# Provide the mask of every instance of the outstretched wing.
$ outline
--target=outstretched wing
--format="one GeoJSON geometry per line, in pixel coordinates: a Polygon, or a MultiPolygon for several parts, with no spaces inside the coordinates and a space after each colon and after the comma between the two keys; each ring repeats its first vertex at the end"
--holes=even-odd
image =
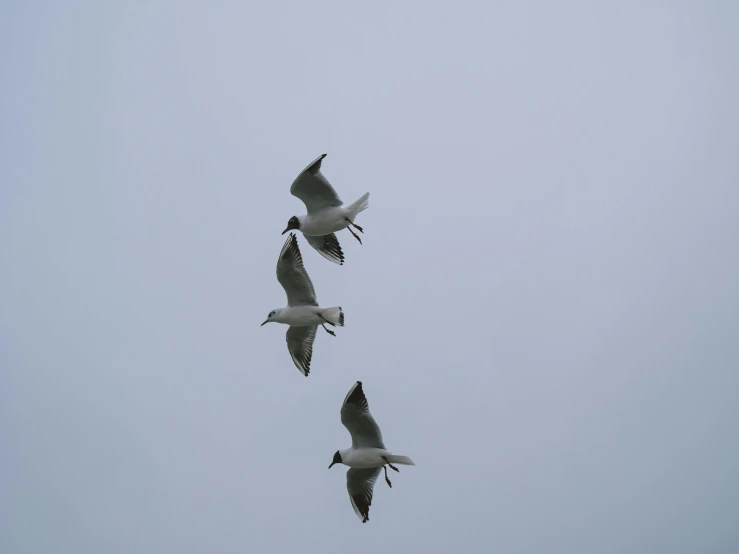
{"type": "Polygon", "coordinates": [[[373,489],[377,478],[382,470],[380,466],[376,468],[361,468],[363,469],[352,468],[347,471],[347,488],[352,506],[357,516],[361,519],[363,523],[368,521],[369,509],[371,505],[373,494],[373,489]]]}
{"type": "Polygon", "coordinates": [[[309,214],[331,206],[339,206],[343,204],[337,193],[320,171],[322,160],[328,154],[323,154],[306,167],[293,182],[290,190],[291,194],[302,200],[306,206],[307,210],[309,214]]]}
{"type": "Polygon", "coordinates": [[[331,261],[340,265],[343,265],[344,259],[344,255],[338,240],[335,234],[333,233],[323,236],[319,236],[303,235],[309,244],[319,252],[322,256],[331,261]]]}
{"type": "Polygon", "coordinates": [[[310,365],[312,357],[312,350],[314,341],[316,334],[317,326],[290,326],[286,334],[286,339],[288,350],[293,361],[297,368],[307,377],[310,371],[310,365]]]}
{"type": "Polygon", "coordinates": [[[314,307],[318,305],[315,292],[311,281],[304,266],[296,236],[291,232],[283,247],[277,262],[277,278],[287,294],[288,306],[310,305],[314,307]]]}
{"type": "Polygon", "coordinates": [[[347,428],[351,435],[353,448],[370,447],[385,449],[380,429],[369,411],[368,403],[363,391],[361,381],[358,381],[350,390],[345,399],[341,409],[341,420],[343,425],[347,428]]]}

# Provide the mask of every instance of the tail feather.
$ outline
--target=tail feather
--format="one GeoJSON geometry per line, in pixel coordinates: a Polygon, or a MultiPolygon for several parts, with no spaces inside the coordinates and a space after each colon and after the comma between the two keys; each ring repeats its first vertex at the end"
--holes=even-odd
{"type": "Polygon", "coordinates": [[[325,319],[331,324],[335,326],[344,326],[344,315],[343,311],[341,307],[333,307],[324,309],[321,313],[321,316],[325,319]]]}
{"type": "Polygon", "coordinates": [[[411,465],[415,466],[415,464],[411,458],[406,456],[396,455],[389,455],[388,458],[391,463],[394,463],[406,465],[411,465]]]}
{"type": "Polygon", "coordinates": [[[366,210],[369,206],[369,197],[370,193],[366,193],[356,201],[351,204],[346,208],[350,212],[352,221],[360,212],[366,210]]]}

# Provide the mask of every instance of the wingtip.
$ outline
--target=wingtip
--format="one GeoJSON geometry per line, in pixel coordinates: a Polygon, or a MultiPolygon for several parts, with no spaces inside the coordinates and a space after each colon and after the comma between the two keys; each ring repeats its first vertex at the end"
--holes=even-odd
{"type": "Polygon", "coordinates": [[[287,252],[293,249],[300,255],[302,261],[302,254],[300,254],[300,250],[298,241],[297,237],[295,233],[291,232],[287,238],[284,245],[282,250],[280,256],[281,257],[287,252]]]}
{"type": "Polygon", "coordinates": [[[362,388],[362,381],[357,381],[350,389],[346,395],[342,404],[346,404],[352,402],[352,399],[356,397],[360,399],[366,398],[364,392],[362,388]]]}

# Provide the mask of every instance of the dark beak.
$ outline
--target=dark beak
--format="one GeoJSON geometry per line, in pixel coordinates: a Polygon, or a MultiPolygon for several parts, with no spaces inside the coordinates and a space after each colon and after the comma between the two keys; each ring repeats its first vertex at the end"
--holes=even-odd
{"type": "Polygon", "coordinates": [[[283,235],[291,229],[289,227],[285,229],[281,234],[282,235],[283,235]]]}
{"type": "Polygon", "coordinates": [[[328,466],[328,470],[329,469],[337,462],[333,462],[328,466]]]}
{"type": "Polygon", "coordinates": [[[262,326],[268,322],[270,320],[267,320],[260,325],[261,326],[262,326]]]}

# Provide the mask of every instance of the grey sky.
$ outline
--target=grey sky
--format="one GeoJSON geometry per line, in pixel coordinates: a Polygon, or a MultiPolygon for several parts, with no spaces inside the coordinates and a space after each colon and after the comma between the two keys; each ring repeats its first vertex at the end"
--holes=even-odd
{"type": "Polygon", "coordinates": [[[128,2],[8,2],[0,8],[0,413],[0,551],[6,554],[327,552],[718,553],[739,549],[739,373],[739,109],[739,9],[735,2],[364,2],[128,2]],[[295,369],[286,350],[283,325],[259,326],[270,310],[285,304],[274,270],[286,220],[304,209],[288,190],[299,170],[324,151],[323,171],[347,202],[370,190],[371,208],[360,216],[364,246],[342,231],[346,266],[333,266],[300,241],[321,304],[344,306],[347,324],[335,338],[319,333],[308,380],[295,369]],[[341,400],[359,378],[390,449],[413,457],[417,464],[376,487],[370,522],[363,526],[352,511],[345,488],[345,468],[326,469],[335,451],[351,443],[338,417],[341,400]]]}

